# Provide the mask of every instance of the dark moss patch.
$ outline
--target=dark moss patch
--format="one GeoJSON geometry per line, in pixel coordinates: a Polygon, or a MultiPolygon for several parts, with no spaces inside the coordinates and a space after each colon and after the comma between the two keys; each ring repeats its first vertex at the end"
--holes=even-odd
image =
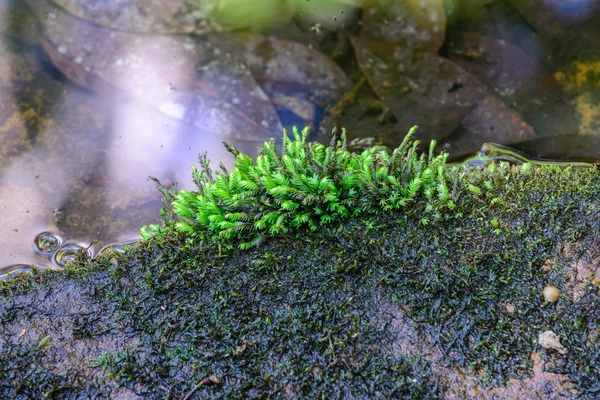
{"type": "Polygon", "coordinates": [[[103,396],[123,387],[146,398],[177,398],[295,397],[357,398],[366,397],[441,398],[446,390],[443,377],[437,376],[424,353],[403,354],[394,349],[394,330],[382,310],[395,303],[433,336],[450,362],[479,374],[484,384],[496,385],[531,374],[531,352],[539,351],[557,372],[567,373],[581,396],[595,396],[600,352],[591,334],[600,320],[597,288],[589,286],[577,302],[569,296],[569,268],[579,255],[559,252],[560,243],[576,243],[583,249],[598,245],[600,234],[600,175],[594,170],[567,171],[549,168],[517,171],[501,166],[497,171],[468,172],[464,179],[481,190],[461,191],[457,210],[437,220],[418,204],[407,212],[396,211],[353,218],[315,232],[305,231],[266,240],[260,247],[243,252],[170,235],[139,244],[130,254],[85,262],[65,273],[49,273],[28,281],[18,280],[0,289],[0,359],[5,360],[0,372],[0,397],[39,396],[54,390],[64,398],[103,396]],[[554,330],[569,351],[564,357],[542,348],[535,341],[544,330],[554,330]],[[557,304],[544,304],[541,292],[550,283],[563,292],[557,304]],[[557,260],[554,270],[547,273],[540,268],[549,259],[557,260]],[[38,348],[40,340],[49,334],[53,341],[38,348]]]}

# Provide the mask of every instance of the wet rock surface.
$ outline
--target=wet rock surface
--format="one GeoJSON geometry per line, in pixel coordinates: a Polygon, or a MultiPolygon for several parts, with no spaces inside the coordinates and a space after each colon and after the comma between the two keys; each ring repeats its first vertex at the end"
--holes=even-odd
{"type": "Polygon", "coordinates": [[[424,209],[417,205],[402,212],[362,216],[314,233],[300,232],[269,240],[259,248],[243,252],[168,236],[142,243],[128,254],[113,253],[31,278],[8,281],[0,285],[0,394],[4,397],[39,397],[59,394],[66,397],[152,398],[169,396],[195,398],[280,396],[286,398],[318,397],[457,398],[593,398],[599,374],[593,366],[600,356],[597,337],[600,303],[597,283],[584,272],[597,270],[598,239],[600,233],[597,171],[567,171],[550,168],[534,176],[506,171],[509,183],[476,195],[464,193],[461,198],[461,218],[450,218],[424,226],[419,221],[424,209]],[[497,218],[493,226],[480,210],[493,198],[502,198],[501,205],[486,210],[497,218]],[[562,292],[557,302],[546,302],[541,291],[552,284],[562,292]],[[562,192],[546,191],[548,183],[561,184],[562,192]],[[541,334],[549,331],[559,340],[548,342],[541,334]]]}

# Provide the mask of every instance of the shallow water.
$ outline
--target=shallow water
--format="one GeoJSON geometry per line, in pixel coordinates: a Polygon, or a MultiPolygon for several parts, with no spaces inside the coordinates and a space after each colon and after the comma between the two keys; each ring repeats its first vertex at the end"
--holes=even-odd
{"type": "MultiPolygon", "coordinates": [[[[139,237],[139,227],[156,222],[161,205],[160,194],[148,176],[155,176],[165,184],[177,181],[183,187],[191,187],[190,168],[199,153],[208,152],[211,159],[231,164],[231,159],[224,149],[219,136],[196,135],[190,126],[122,96],[113,94],[100,96],[70,82],[51,63],[36,41],[36,32],[32,27],[29,38],[21,32],[18,38],[6,31],[10,26],[5,25],[0,47],[0,229],[0,267],[0,275],[20,264],[32,264],[42,268],[61,265],[65,257],[59,257],[64,247],[57,253],[49,237],[60,237],[60,243],[76,243],[92,255],[109,243],[123,243],[139,237]],[[46,231],[46,244],[36,244],[36,237],[46,231]]],[[[257,144],[228,140],[251,153],[257,144]]],[[[5,2],[2,9],[6,12],[8,6],[5,2]]]]}

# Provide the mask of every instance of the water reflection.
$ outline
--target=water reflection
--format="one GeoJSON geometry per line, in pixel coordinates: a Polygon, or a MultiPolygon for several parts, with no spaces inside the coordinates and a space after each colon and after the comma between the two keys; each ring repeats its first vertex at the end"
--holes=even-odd
{"type": "MultiPolygon", "coordinates": [[[[15,265],[10,265],[0,268],[0,281],[6,280],[12,277],[15,277],[21,274],[29,273],[33,270],[34,266],[30,265],[22,264],[13,264],[15,265]]],[[[35,267],[39,270],[39,268],[35,267]]]]}
{"type": "Polygon", "coordinates": [[[64,244],[52,255],[51,260],[53,265],[59,268],[64,268],[69,262],[73,262],[81,253],[85,253],[89,257],[93,256],[90,250],[90,246],[82,245],[84,244],[70,242],[64,244]]]}
{"type": "MultiPolygon", "coordinates": [[[[3,104],[0,113],[0,265],[27,264],[62,267],[83,246],[70,242],[63,245],[63,240],[88,242],[100,247],[107,243],[122,243],[139,237],[139,226],[155,223],[161,206],[159,193],[147,178],[151,174],[164,182],[177,181],[184,187],[191,187],[189,168],[201,152],[208,151],[213,159],[228,161],[218,135],[199,135],[192,126],[115,92],[98,95],[73,84],[57,70],[38,44],[25,42],[5,32],[0,48],[0,100],[3,104]]],[[[2,3],[4,12],[23,8],[22,2],[2,3]]],[[[245,149],[252,152],[256,144],[248,144],[245,149]]],[[[0,274],[8,271],[12,267],[0,267],[0,274]]]]}
{"type": "Polygon", "coordinates": [[[139,241],[136,240],[126,241],[128,242],[118,243],[114,243],[106,245],[97,252],[96,257],[101,256],[113,254],[120,254],[125,253],[126,249],[134,245],[139,241]]]}
{"type": "Polygon", "coordinates": [[[35,248],[34,251],[38,254],[43,256],[50,257],[59,249],[63,242],[62,238],[59,236],[50,232],[45,231],[37,235],[34,241],[35,248]]]}

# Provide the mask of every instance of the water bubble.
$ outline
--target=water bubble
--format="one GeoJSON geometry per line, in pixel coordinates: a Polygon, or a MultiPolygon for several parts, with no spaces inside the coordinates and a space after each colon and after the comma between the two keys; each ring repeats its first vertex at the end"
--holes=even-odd
{"type": "Polygon", "coordinates": [[[35,253],[43,255],[50,256],[59,249],[63,242],[62,238],[59,236],[47,231],[45,231],[37,235],[34,240],[35,248],[35,253]]]}
{"type": "Polygon", "coordinates": [[[103,255],[114,254],[122,254],[126,253],[125,247],[134,245],[138,242],[138,238],[134,240],[126,241],[127,242],[109,244],[103,247],[98,251],[97,256],[103,255]]]}
{"type": "Polygon", "coordinates": [[[14,276],[25,273],[29,273],[35,266],[24,264],[14,264],[6,266],[0,268],[0,281],[8,279],[10,276],[14,276]]]}
{"type": "Polygon", "coordinates": [[[60,268],[64,268],[66,264],[75,260],[78,255],[82,252],[86,253],[90,258],[91,254],[88,249],[79,244],[75,243],[66,243],[56,251],[52,257],[51,262],[56,266],[60,268]]]}

